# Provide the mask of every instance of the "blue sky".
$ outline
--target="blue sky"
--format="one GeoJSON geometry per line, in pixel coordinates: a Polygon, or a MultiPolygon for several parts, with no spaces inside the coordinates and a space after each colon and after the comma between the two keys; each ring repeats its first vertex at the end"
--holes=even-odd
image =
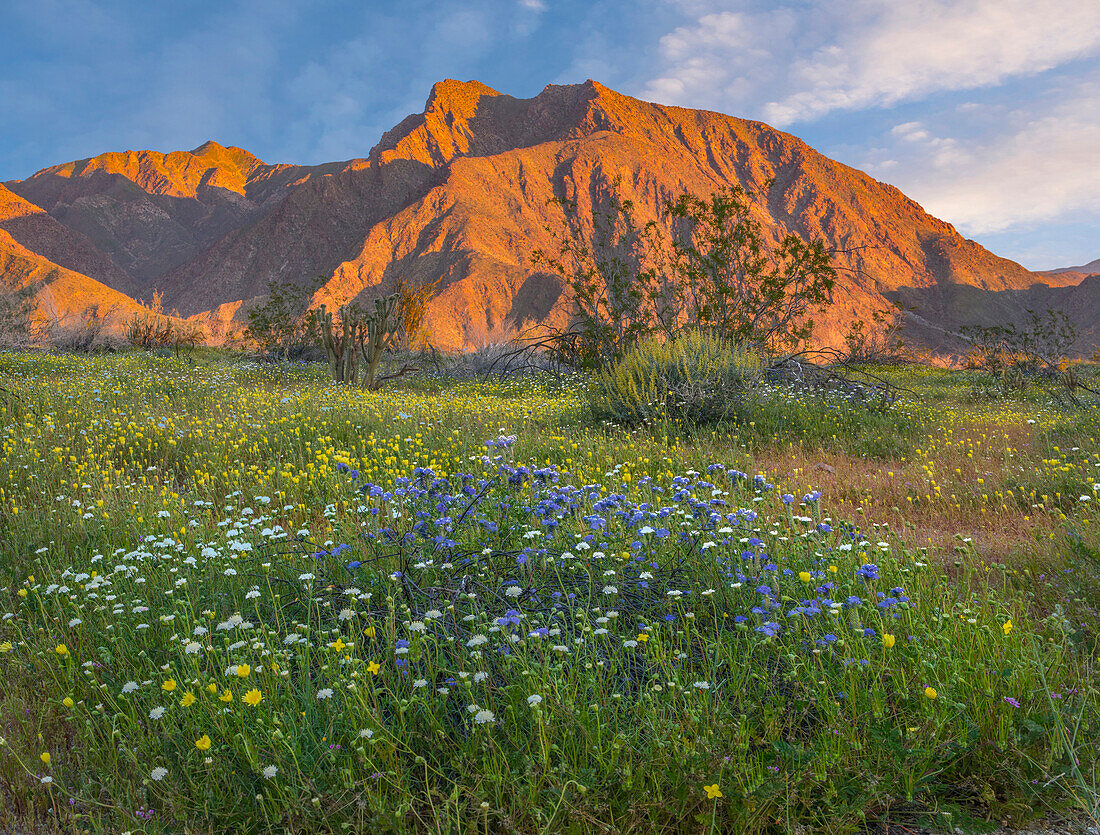
{"type": "Polygon", "coordinates": [[[1083,263],[1100,257],[1100,2],[1093,0],[800,0],[768,3],[739,0],[405,0],[399,3],[337,0],[225,0],[164,3],[126,0],[4,0],[0,5],[0,180],[25,177],[43,167],[113,149],[190,149],[209,138],[246,148],[269,162],[314,163],[365,156],[384,130],[421,108],[433,82],[444,78],[477,79],[505,93],[528,98],[550,83],[575,83],[591,78],[639,98],[757,118],[795,134],[826,154],[891,183],[968,236],[1032,269],[1083,263]]]}

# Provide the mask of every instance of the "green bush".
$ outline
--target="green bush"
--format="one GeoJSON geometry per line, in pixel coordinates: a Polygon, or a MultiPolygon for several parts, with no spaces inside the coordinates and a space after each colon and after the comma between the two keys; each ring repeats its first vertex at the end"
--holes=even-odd
{"type": "Polygon", "coordinates": [[[597,375],[591,396],[591,405],[596,417],[627,424],[653,423],[671,419],[693,425],[711,424],[742,415],[756,402],[760,371],[759,357],[707,332],[692,331],[668,341],[649,340],[639,344],[612,366],[597,375]]]}

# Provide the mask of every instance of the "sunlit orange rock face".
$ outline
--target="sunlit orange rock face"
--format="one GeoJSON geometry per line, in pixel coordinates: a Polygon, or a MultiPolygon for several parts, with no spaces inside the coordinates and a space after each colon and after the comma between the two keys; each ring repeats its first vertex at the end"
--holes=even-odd
{"type": "Polygon", "coordinates": [[[240,314],[248,301],[263,295],[269,281],[326,281],[314,301],[334,305],[369,296],[398,278],[413,283],[442,280],[426,320],[431,339],[441,349],[471,348],[538,324],[565,325],[571,303],[558,278],[532,266],[531,252],[555,246],[546,228],[561,228],[563,214],[552,198],[574,200],[583,215],[605,204],[617,184],[620,198],[634,201],[640,221],[659,220],[662,201],[688,191],[703,195],[737,183],[756,196],[772,178],[776,185],[754,205],[754,213],[774,243],[790,232],[821,238],[833,249],[840,276],[833,306],[819,318],[818,340],[837,343],[853,318],[867,318],[897,295],[914,305],[932,297],[938,306],[919,330],[926,342],[970,315],[971,296],[951,293],[954,286],[972,287],[978,298],[1007,291],[1006,315],[1015,315],[1022,293],[1057,302],[1062,296],[1031,284],[1069,288],[1081,279],[1076,275],[1038,275],[961,237],[951,225],[930,216],[895,188],[821,155],[795,137],[758,123],[710,112],[656,105],[621,95],[596,83],[549,87],[529,100],[503,95],[481,83],[448,80],[434,85],[422,114],[411,115],[383,136],[364,158],[319,166],[267,165],[246,151],[209,142],[189,153],[116,152],[43,170],[25,181],[6,183],[18,208],[0,215],[0,225],[29,250],[127,294],[146,298],[159,289],[167,306],[207,322],[240,314]],[[36,232],[13,233],[7,225],[30,216],[41,209],[36,232]]]}
{"type": "Polygon", "coordinates": [[[81,273],[66,269],[26,248],[0,227],[0,274],[7,289],[34,289],[27,312],[30,318],[28,324],[31,330],[54,323],[67,327],[80,325],[93,315],[106,323],[108,332],[120,334],[130,318],[144,309],[133,299],[81,273]]]}

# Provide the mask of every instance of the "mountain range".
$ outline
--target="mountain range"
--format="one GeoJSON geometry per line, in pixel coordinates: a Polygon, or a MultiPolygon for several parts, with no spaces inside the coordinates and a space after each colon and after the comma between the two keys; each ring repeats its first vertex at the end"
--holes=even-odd
{"type": "Polygon", "coordinates": [[[574,201],[582,216],[607,206],[613,197],[634,202],[639,222],[661,219],[662,202],[686,192],[703,195],[737,184],[753,196],[752,212],[773,244],[790,232],[825,240],[840,274],[832,306],[819,318],[818,341],[837,344],[853,322],[896,304],[905,306],[905,331],[917,342],[936,350],[951,350],[951,334],[960,324],[1016,321],[1026,307],[1063,309],[1084,329],[1100,316],[1100,262],[1061,271],[1035,272],[993,254],[926,212],[898,189],[824,156],[799,139],[761,123],[712,112],[657,105],[619,94],[595,82],[549,87],[530,99],[514,98],[476,82],[444,81],[434,84],[422,113],[410,115],[389,131],[362,158],[311,166],[266,163],[247,151],[210,141],[188,152],[115,151],[43,169],[26,179],[0,183],[0,269],[10,282],[36,284],[42,315],[77,316],[90,306],[127,315],[156,294],[167,308],[200,322],[214,341],[241,325],[248,306],[264,298],[269,282],[322,283],[312,302],[334,306],[382,292],[398,280],[413,284],[440,280],[425,321],[432,344],[459,351],[505,338],[535,325],[567,325],[571,301],[560,279],[531,263],[535,249],[552,250],[564,217],[556,199],[574,201]]]}

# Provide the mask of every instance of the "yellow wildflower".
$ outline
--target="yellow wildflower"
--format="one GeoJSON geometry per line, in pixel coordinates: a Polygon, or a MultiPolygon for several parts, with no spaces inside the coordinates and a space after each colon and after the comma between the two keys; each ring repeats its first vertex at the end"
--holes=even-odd
{"type": "Polygon", "coordinates": [[[258,689],[251,689],[245,695],[243,699],[247,704],[254,707],[262,700],[262,692],[258,689]]]}
{"type": "Polygon", "coordinates": [[[711,785],[706,785],[703,787],[706,793],[708,799],[717,799],[723,797],[723,795],[718,784],[716,783],[711,785]]]}
{"type": "Polygon", "coordinates": [[[196,740],[195,745],[200,751],[207,751],[211,746],[211,740],[209,736],[204,734],[203,736],[196,740]]]}
{"type": "Polygon", "coordinates": [[[162,690],[166,692],[171,692],[176,689],[177,685],[173,679],[169,679],[164,681],[162,685],[162,690]]]}
{"type": "Polygon", "coordinates": [[[895,644],[895,636],[891,634],[883,634],[882,639],[883,646],[888,649],[893,647],[895,644]]]}
{"type": "Polygon", "coordinates": [[[937,691],[929,686],[925,688],[924,693],[925,697],[931,700],[936,699],[938,695],[937,691]]]}
{"type": "Polygon", "coordinates": [[[189,691],[183,695],[180,703],[183,707],[187,707],[195,702],[195,698],[193,694],[189,691]]]}
{"type": "Polygon", "coordinates": [[[368,671],[373,675],[377,675],[382,667],[377,663],[372,661],[368,665],[368,671]]]}

